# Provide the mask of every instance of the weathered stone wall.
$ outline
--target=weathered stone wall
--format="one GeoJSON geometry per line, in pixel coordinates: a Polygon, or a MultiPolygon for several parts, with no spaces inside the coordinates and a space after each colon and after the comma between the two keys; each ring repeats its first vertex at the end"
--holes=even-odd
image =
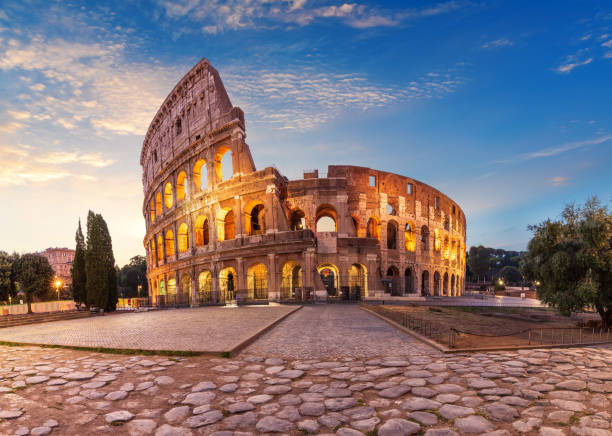
{"type": "Polygon", "coordinates": [[[149,287],[153,299],[173,295],[184,303],[196,304],[202,297],[274,300],[293,297],[295,291],[358,292],[362,297],[414,294],[458,295],[462,293],[465,267],[465,216],[457,204],[434,188],[407,177],[367,168],[351,166],[329,166],[327,178],[319,178],[317,172],[306,174],[304,179],[289,181],[274,168],[256,170],[246,141],[244,116],[240,108],[232,106],[217,72],[204,59],[181,80],[159,110],[144,141],[141,159],[145,197],[143,212],[147,226],[144,244],[147,251],[149,287]],[[317,229],[318,220],[332,218],[336,229],[317,229]],[[232,170],[223,167],[224,156],[231,154],[232,170]]]}

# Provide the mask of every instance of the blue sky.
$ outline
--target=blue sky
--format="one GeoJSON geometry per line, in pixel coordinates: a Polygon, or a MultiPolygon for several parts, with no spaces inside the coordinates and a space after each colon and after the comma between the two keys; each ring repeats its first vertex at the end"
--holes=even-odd
{"type": "Polygon", "coordinates": [[[289,178],[300,178],[303,170],[335,164],[362,165],[407,175],[440,189],[461,204],[468,218],[468,244],[523,250],[530,237],[526,225],[557,217],[565,204],[597,195],[608,204],[612,198],[612,4],[599,1],[410,1],[350,2],[319,0],[213,0],[85,2],[17,1],[0,1],[0,185],[1,193],[0,250],[26,252],[53,246],[73,246],[77,220],[92,209],[103,214],[109,224],[118,264],[125,264],[133,254],[143,254],[142,184],[139,157],[144,132],[162,101],[189,68],[204,56],[219,70],[234,105],[245,109],[248,140],[257,168],[274,164],[289,178]]]}

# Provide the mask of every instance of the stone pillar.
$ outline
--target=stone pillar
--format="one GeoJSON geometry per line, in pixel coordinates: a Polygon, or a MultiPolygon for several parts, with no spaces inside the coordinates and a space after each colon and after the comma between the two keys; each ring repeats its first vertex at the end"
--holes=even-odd
{"type": "Polygon", "coordinates": [[[238,298],[238,303],[243,302],[249,298],[248,291],[246,276],[247,272],[244,268],[244,259],[241,257],[236,257],[236,266],[236,294],[238,298]]]}
{"type": "Polygon", "coordinates": [[[237,194],[234,198],[234,202],[235,206],[234,205],[235,227],[236,239],[241,238],[245,236],[245,229],[244,231],[245,224],[244,222],[245,218],[243,215],[243,210],[241,197],[237,194]]]}
{"type": "Polygon", "coordinates": [[[167,257],[166,242],[165,233],[163,229],[162,230],[162,235],[161,233],[162,239],[162,248],[163,254],[162,252],[163,257],[163,261],[165,265],[167,262],[167,257]]]}
{"type": "Polygon", "coordinates": [[[302,286],[305,288],[313,288],[313,272],[315,267],[314,264],[314,248],[308,248],[304,253],[304,264],[302,274],[302,286]]]}
{"type": "Polygon", "coordinates": [[[216,302],[220,301],[219,270],[217,266],[217,259],[213,259],[210,265],[211,277],[211,284],[212,300],[216,302]]]}
{"type": "MultiPolygon", "coordinates": [[[[276,185],[271,184],[266,187],[266,196],[264,201],[265,219],[265,226],[266,224],[265,232],[266,234],[271,233],[276,233],[279,229],[279,224],[276,216],[275,215],[277,208],[275,208],[276,192],[276,185]]],[[[279,209],[281,209],[279,205],[279,209]]]]}
{"type": "Polygon", "coordinates": [[[196,253],[195,240],[195,223],[193,217],[193,216],[190,212],[187,216],[188,233],[189,249],[188,251],[191,252],[192,255],[196,253]]]}
{"type": "Polygon", "coordinates": [[[268,301],[280,301],[280,291],[279,287],[277,283],[276,266],[276,257],[274,253],[269,253],[268,256],[268,301]]]}
{"type": "Polygon", "coordinates": [[[173,228],[173,232],[174,252],[174,260],[178,260],[178,243],[177,226],[177,222],[175,221],[172,226],[173,228]]]}
{"type": "Polygon", "coordinates": [[[186,300],[185,296],[183,294],[180,279],[180,274],[179,270],[174,270],[175,275],[176,287],[177,302],[181,303],[186,300]]]}
{"type": "Polygon", "coordinates": [[[194,265],[191,267],[192,277],[192,294],[191,305],[194,306],[198,306],[199,304],[199,283],[198,279],[196,275],[196,269],[194,265]]]}
{"type": "Polygon", "coordinates": [[[337,227],[338,237],[356,236],[350,213],[348,206],[348,195],[344,194],[338,194],[336,198],[337,200],[337,208],[338,220],[337,227]]]}

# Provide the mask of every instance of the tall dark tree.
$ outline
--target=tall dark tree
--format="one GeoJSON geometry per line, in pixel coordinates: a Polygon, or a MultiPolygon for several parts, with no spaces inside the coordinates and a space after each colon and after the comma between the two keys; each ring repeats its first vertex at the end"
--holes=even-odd
{"type": "Polygon", "coordinates": [[[80,219],[75,237],[76,244],[74,260],[71,268],[72,286],[72,293],[76,304],[87,303],[86,274],[86,267],[85,263],[86,251],[85,240],[82,231],[80,219]]]}
{"type": "Polygon", "coordinates": [[[93,306],[110,311],[115,310],[117,301],[117,282],[114,257],[112,247],[112,242],[107,225],[102,216],[89,211],[87,222],[87,244],[85,260],[87,300],[87,304],[93,306]]]}
{"type": "Polygon", "coordinates": [[[119,292],[122,297],[127,298],[139,297],[148,294],[148,289],[146,275],[146,270],[147,266],[145,257],[139,255],[131,258],[129,264],[124,265],[118,273],[119,292]]]}
{"type": "Polygon", "coordinates": [[[499,277],[503,278],[506,284],[511,283],[517,283],[522,281],[522,277],[520,272],[518,268],[514,266],[508,265],[502,268],[499,272],[499,277]]]}
{"type": "Polygon", "coordinates": [[[528,228],[535,233],[528,245],[528,252],[521,260],[521,271],[525,277],[539,283],[537,290],[539,298],[557,308],[565,314],[582,309],[586,306],[594,306],[601,317],[604,329],[612,325],[612,214],[594,196],[582,207],[568,205],[563,212],[560,220],[554,221],[548,220],[528,228]]]}
{"type": "Polygon", "coordinates": [[[14,261],[18,258],[17,254],[10,255],[6,252],[0,251],[0,301],[9,301],[9,296],[13,299],[16,295],[13,268],[14,261]]]}
{"type": "Polygon", "coordinates": [[[472,246],[469,251],[468,256],[466,261],[473,276],[473,278],[478,278],[483,279],[486,275],[489,270],[490,264],[489,252],[483,245],[476,247],[472,246]]]}
{"type": "Polygon", "coordinates": [[[55,275],[53,270],[47,259],[43,256],[39,254],[26,254],[16,259],[13,266],[15,279],[19,284],[25,295],[28,309],[28,313],[32,313],[31,306],[34,297],[45,298],[52,292],[53,280],[55,275]]]}

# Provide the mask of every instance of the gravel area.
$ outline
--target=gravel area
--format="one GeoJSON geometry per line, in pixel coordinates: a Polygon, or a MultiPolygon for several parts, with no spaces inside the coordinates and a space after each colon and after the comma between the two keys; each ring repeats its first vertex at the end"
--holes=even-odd
{"type": "Polygon", "coordinates": [[[260,329],[281,317],[295,308],[294,306],[260,306],[244,307],[211,307],[118,314],[0,329],[0,341],[41,344],[128,349],[216,352],[228,351],[260,329]]]}

